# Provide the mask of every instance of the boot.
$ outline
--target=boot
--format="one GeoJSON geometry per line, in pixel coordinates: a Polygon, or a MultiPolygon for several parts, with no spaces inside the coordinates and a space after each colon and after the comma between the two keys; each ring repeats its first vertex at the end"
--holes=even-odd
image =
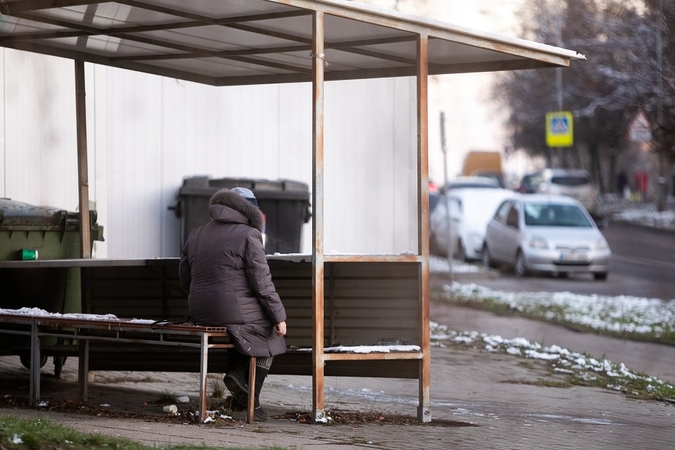
{"type": "Polygon", "coordinates": [[[233,350],[228,351],[228,352],[228,365],[227,372],[224,378],[225,385],[232,394],[233,400],[233,406],[246,407],[249,390],[248,387],[248,370],[249,358],[233,350]]]}
{"type": "Polygon", "coordinates": [[[259,396],[264,383],[264,381],[269,371],[269,368],[264,368],[257,365],[256,370],[255,386],[254,415],[254,420],[263,422],[267,420],[268,416],[267,414],[262,408],[259,401],[259,396]]]}

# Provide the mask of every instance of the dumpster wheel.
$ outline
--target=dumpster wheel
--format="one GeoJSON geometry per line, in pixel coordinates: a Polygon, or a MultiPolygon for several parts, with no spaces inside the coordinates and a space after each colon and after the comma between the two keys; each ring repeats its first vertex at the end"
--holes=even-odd
{"type": "MultiPolygon", "coordinates": [[[[20,360],[22,364],[25,368],[30,369],[31,366],[30,355],[29,353],[22,353],[18,356],[20,356],[20,360]]],[[[40,366],[41,367],[43,367],[46,363],[48,358],[45,356],[41,355],[40,366]]]]}

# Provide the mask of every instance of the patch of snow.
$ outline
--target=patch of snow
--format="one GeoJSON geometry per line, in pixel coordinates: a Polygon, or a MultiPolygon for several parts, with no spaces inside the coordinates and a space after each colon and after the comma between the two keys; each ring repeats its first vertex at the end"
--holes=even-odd
{"type": "Polygon", "coordinates": [[[369,346],[363,345],[365,346],[340,346],[328,347],[324,349],[324,353],[357,353],[361,354],[368,353],[379,353],[402,352],[413,352],[420,351],[420,347],[416,345],[377,345],[369,346]]]}
{"type": "Polygon", "coordinates": [[[133,318],[128,321],[129,323],[144,324],[152,324],[156,322],[155,320],[149,319],[143,319],[133,318]]]}
{"type": "Polygon", "coordinates": [[[616,332],[645,333],[656,333],[663,332],[663,324],[675,324],[675,300],[664,301],[660,299],[625,296],[580,295],[567,292],[506,292],[492,289],[472,283],[462,284],[455,282],[446,286],[446,291],[461,296],[469,301],[482,301],[486,299],[506,305],[511,309],[523,312],[533,309],[545,309],[558,312],[564,321],[583,325],[598,330],[604,330],[616,332]],[[630,316],[633,321],[612,320],[630,316]]]}
{"type": "Polygon", "coordinates": [[[52,318],[82,319],[85,320],[118,320],[117,316],[110,314],[101,315],[97,314],[64,313],[53,313],[39,308],[31,307],[33,308],[25,307],[18,309],[6,309],[0,308],[0,314],[10,315],[25,316],[52,318]]]}
{"type": "MultiPolygon", "coordinates": [[[[430,273],[448,273],[450,270],[450,265],[447,259],[436,256],[430,255],[429,262],[430,273]]],[[[454,260],[452,262],[452,271],[455,273],[478,273],[484,270],[480,265],[461,262],[454,260]]]]}
{"type": "Polygon", "coordinates": [[[616,366],[606,359],[601,361],[576,352],[572,352],[566,349],[556,345],[545,347],[538,343],[521,338],[506,339],[497,335],[490,335],[473,331],[460,332],[454,331],[448,331],[446,326],[431,321],[430,325],[432,337],[439,334],[434,331],[439,328],[442,330],[442,335],[449,334],[451,341],[468,345],[483,345],[483,349],[488,352],[503,352],[516,356],[523,356],[527,358],[551,361],[554,370],[561,373],[569,373],[573,370],[581,371],[578,377],[591,381],[597,378],[592,373],[601,373],[609,377],[617,378],[622,377],[668,386],[670,385],[656,378],[641,375],[629,369],[622,363],[616,366]]]}
{"type": "Polygon", "coordinates": [[[553,360],[561,358],[559,354],[547,353],[540,352],[533,350],[526,350],[525,355],[529,358],[536,359],[553,360]]]}

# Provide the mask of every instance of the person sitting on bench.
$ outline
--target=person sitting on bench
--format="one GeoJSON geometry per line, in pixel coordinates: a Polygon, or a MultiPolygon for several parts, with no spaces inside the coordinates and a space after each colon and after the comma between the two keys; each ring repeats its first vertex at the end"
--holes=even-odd
{"type": "Polygon", "coordinates": [[[181,284],[189,292],[188,303],[190,317],[195,324],[209,326],[225,326],[235,342],[235,349],[229,350],[225,386],[231,391],[233,409],[242,410],[246,407],[249,390],[248,381],[248,361],[251,356],[256,357],[255,397],[254,420],[264,421],[268,418],[259,401],[259,395],[275,355],[286,352],[286,311],[273,283],[264,250],[262,235],[264,222],[255,197],[251,190],[237,187],[231,190],[222,188],[212,196],[209,203],[210,222],[191,231],[182,251],[179,269],[181,284]]]}

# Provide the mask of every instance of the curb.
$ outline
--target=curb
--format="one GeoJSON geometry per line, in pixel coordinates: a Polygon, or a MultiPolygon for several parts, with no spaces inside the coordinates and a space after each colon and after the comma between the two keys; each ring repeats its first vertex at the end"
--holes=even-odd
{"type": "Polygon", "coordinates": [[[662,233],[671,234],[675,234],[675,228],[663,228],[649,225],[641,223],[638,223],[626,220],[619,219],[615,219],[610,217],[609,222],[610,225],[615,223],[618,224],[625,225],[646,230],[662,233]]]}

